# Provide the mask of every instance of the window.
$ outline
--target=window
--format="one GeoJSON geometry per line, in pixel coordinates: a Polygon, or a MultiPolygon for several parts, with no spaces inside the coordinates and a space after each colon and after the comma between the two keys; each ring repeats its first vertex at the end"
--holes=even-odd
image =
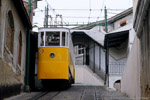
{"type": "Polygon", "coordinates": [[[69,33],[67,31],[66,35],[66,39],[65,44],[66,42],[66,47],[68,47],[68,42],[69,40],[68,35],[69,33]]]}
{"type": "Polygon", "coordinates": [[[84,46],[83,45],[79,45],[78,48],[78,54],[84,54],[84,46]]]}
{"type": "Polygon", "coordinates": [[[20,32],[18,40],[18,63],[21,67],[21,60],[22,48],[22,36],[21,32],[20,32]]]}
{"type": "Polygon", "coordinates": [[[120,22],[120,26],[125,26],[126,24],[126,20],[124,20],[120,22]]]}
{"type": "Polygon", "coordinates": [[[38,34],[38,46],[57,46],[68,47],[68,39],[69,33],[67,32],[61,31],[63,32],[59,31],[60,32],[56,31],[44,31],[46,32],[42,32],[38,34]]]}
{"type": "Polygon", "coordinates": [[[62,46],[65,46],[65,32],[62,32],[62,46]]]}
{"type": "Polygon", "coordinates": [[[41,37],[40,35],[41,41],[40,42],[40,46],[44,46],[44,32],[41,32],[41,37]]]}
{"type": "Polygon", "coordinates": [[[14,34],[14,21],[13,16],[11,11],[9,11],[7,17],[7,25],[6,23],[7,27],[6,26],[7,29],[6,30],[5,43],[10,52],[13,54],[13,48],[14,34]]]}
{"type": "Polygon", "coordinates": [[[45,46],[60,46],[60,32],[46,32],[46,35],[45,46]]]}

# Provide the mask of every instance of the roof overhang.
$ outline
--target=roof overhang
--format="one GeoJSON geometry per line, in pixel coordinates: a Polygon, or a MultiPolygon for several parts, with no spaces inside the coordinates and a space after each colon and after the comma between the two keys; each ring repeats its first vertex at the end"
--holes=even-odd
{"type": "Polygon", "coordinates": [[[104,42],[104,38],[105,34],[103,33],[98,32],[98,31],[84,30],[72,30],[71,32],[73,37],[77,35],[84,35],[84,36],[89,38],[94,42],[101,46],[102,48],[104,44],[103,40],[104,42]]]}
{"type": "Polygon", "coordinates": [[[128,39],[129,35],[129,30],[124,30],[126,31],[122,31],[113,33],[105,34],[104,45],[105,50],[107,48],[115,47],[119,46],[128,39]]]}

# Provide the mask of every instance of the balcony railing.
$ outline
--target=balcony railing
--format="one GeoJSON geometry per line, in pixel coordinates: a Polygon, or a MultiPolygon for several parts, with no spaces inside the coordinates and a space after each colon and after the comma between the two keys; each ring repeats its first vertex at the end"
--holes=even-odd
{"type": "Polygon", "coordinates": [[[125,66],[125,62],[112,62],[114,63],[110,63],[109,66],[109,74],[122,74],[123,71],[125,66]]]}

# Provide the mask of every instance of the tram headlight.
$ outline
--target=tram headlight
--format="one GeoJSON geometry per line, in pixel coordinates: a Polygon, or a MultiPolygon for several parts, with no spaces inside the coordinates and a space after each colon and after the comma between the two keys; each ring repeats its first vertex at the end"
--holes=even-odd
{"type": "Polygon", "coordinates": [[[45,51],[42,49],[40,49],[39,52],[42,53],[45,51]]]}
{"type": "Polygon", "coordinates": [[[55,57],[55,54],[54,53],[50,53],[50,57],[53,58],[55,57]]]}

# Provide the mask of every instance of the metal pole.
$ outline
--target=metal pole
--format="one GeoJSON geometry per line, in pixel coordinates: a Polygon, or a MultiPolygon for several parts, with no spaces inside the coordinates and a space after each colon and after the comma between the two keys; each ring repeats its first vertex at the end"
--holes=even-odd
{"type": "Polygon", "coordinates": [[[107,36],[106,43],[106,48],[105,59],[106,69],[105,67],[106,72],[105,77],[105,85],[108,86],[109,86],[109,47],[108,42],[108,38],[107,36]]]}
{"type": "Polygon", "coordinates": [[[93,57],[94,69],[93,67],[94,74],[95,72],[95,43],[94,41],[94,45],[93,52],[94,50],[93,55],[94,53],[93,57]]]}
{"type": "MultiPolygon", "coordinates": [[[[85,49],[85,43],[84,39],[85,40],[83,35],[83,42],[84,46],[83,44],[83,50],[85,49]]],[[[83,65],[84,65],[84,59],[85,61],[84,54],[85,56],[85,51],[83,51],[83,65]]]]}
{"type": "Polygon", "coordinates": [[[99,45],[99,70],[101,70],[101,47],[99,45]]]}
{"type": "Polygon", "coordinates": [[[105,32],[107,33],[108,32],[107,25],[107,10],[105,5],[105,32]]]}
{"type": "Polygon", "coordinates": [[[46,28],[48,28],[48,13],[49,9],[47,4],[47,9],[46,20],[46,28]]]}
{"type": "MultiPolygon", "coordinates": [[[[27,40],[27,47],[26,51],[27,49],[26,56],[26,91],[29,91],[29,73],[30,59],[30,31],[31,30],[27,29],[27,38],[26,36],[27,40]]],[[[31,0],[28,0],[28,13],[30,19],[31,12],[31,0]]],[[[31,21],[32,20],[30,20],[30,21],[31,21]]]]}
{"type": "Polygon", "coordinates": [[[28,0],[28,12],[30,18],[31,15],[31,0],[28,0]]]}

